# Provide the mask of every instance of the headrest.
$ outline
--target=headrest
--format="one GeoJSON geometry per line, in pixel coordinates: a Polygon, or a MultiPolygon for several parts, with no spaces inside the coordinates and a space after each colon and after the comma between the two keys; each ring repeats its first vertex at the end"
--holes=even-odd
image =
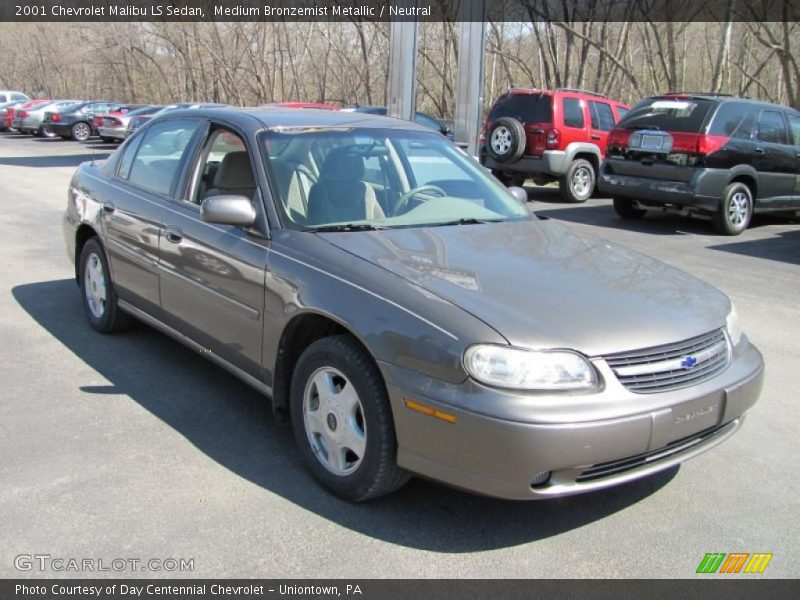
{"type": "Polygon", "coordinates": [[[219,166],[214,178],[214,187],[224,189],[248,189],[255,188],[255,184],[252,173],[250,162],[246,151],[235,151],[225,155],[219,166]]]}
{"type": "Polygon", "coordinates": [[[364,166],[364,161],[362,156],[351,151],[346,147],[335,149],[329,153],[323,165],[320,175],[320,180],[333,181],[358,181],[363,180],[365,171],[364,166]]]}

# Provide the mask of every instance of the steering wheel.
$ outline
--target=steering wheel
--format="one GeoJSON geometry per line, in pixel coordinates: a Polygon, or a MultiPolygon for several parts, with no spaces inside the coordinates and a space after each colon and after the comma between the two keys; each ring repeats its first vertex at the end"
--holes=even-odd
{"type": "Polygon", "coordinates": [[[435,185],[427,184],[410,190],[399,197],[395,209],[395,214],[397,215],[402,214],[408,211],[408,205],[411,198],[424,192],[431,192],[440,197],[446,197],[447,193],[441,188],[435,185]]]}

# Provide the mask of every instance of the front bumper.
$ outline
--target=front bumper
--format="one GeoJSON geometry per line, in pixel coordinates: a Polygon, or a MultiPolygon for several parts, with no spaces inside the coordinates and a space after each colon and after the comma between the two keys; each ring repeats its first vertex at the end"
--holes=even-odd
{"type": "Polygon", "coordinates": [[[566,151],[545,150],[541,156],[524,155],[514,162],[499,162],[490,157],[484,145],[480,150],[480,163],[488,168],[505,172],[547,175],[557,177],[564,175],[569,167],[566,151]]]}
{"type": "MultiPolygon", "coordinates": [[[[531,406],[554,399],[540,397],[524,398],[496,391],[485,411],[466,410],[458,399],[465,394],[480,393],[485,399],[487,390],[470,381],[455,387],[430,385],[407,370],[383,363],[381,367],[386,379],[394,416],[398,443],[398,465],[408,470],[470,491],[510,499],[538,499],[565,496],[610,487],[670,468],[724,441],[740,427],[746,411],[757,401],[763,382],[763,361],[758,349],[746,342],[736,349],[730,367],[715,377],[695,386],[661,394],[634,394],[606,376],[605,389],[592,395],[596,412],[584,411],[590,418],[581,419],[581,411],[564,411],[559,423],[549,414],[539,414],[531,407],[524,421],[501,418],[488,412],[501,412],[510,401],[531,406]],[[453,423],[406,408],[406,398],[455,416],[453,423]],[[628,395],[649,409],[631,412],[628,395]],[[534,478],[540,473],[551,473],[544,484],[534,485],[534,478]],[[628,414],[615,414],[618,406],[625,406],[628,414]],[[594,416],[605,413],[612,416],[605,418],[594,416]]],[[[571,397],[563,396],[558,399],[568,405],[571,397]]]]}

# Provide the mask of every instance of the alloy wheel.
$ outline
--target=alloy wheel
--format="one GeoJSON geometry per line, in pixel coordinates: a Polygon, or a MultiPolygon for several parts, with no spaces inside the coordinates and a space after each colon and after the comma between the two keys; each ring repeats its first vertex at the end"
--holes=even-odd
{"type": "Polygon", "coordinates": [[[506,126],[498,126],[492,133],[490,142],[495,153],[502,156],[508,152],[512,146],[513,138],[511,131],[506,126]]]}
{"type": "Polygon", "coordinates": [[[732,196],[728,204],[728,217],[729,221],[734,228],[739,229],[743,228],[745,226],[749,213],[750,208],[749,206],[750,200],[746,193],[742,192],[735,192],[732,196]]]}

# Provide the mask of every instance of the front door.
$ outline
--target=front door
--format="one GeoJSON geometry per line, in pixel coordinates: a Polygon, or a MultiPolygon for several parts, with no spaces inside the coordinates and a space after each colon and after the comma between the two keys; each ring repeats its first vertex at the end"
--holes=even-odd
{"type": "Polygon", "coordinates": [[[201,152],[194,165],[185,192],[164,214],[161,232],[161,259],[160,263],[161,303],[168,324],[219,357],[256,378],[261,377],[261,346],[263,323],[265,273],[269,242],[264,236],[253,229],[203,222],[200,212],[201,203],[207,198],[216,195],[237,195],[250,197],[258,212],[262,210],[252,163],[254,155],[247,147],[241,136],[221,126],[212,125],[209,129],[201,152]]]}

